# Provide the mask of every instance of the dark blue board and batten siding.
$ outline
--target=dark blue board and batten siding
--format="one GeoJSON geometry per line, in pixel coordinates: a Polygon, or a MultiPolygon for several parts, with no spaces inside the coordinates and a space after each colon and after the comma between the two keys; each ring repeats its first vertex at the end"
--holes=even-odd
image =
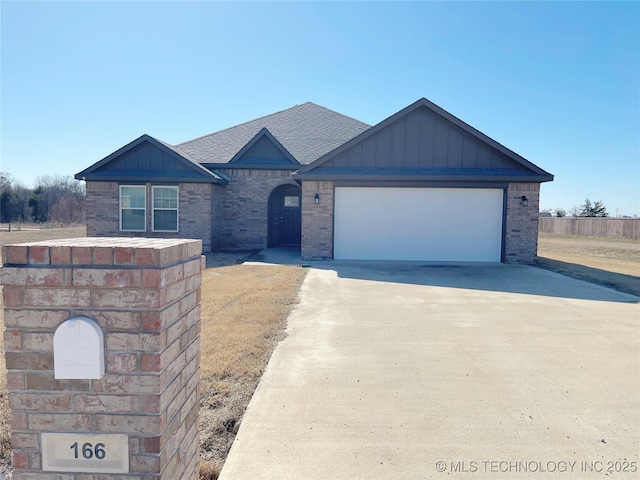
{"type": "Polygon", "coordinates": [[[527,168],[486,144],[439,115],[426,108],[419,108],[400,118],[387,127],[340,153],[322,165],[326,168],[334,167],[359,168],[394,168],[436,170],[459,169],[513,169],[527,171],[527,168]]]}
{"type": "Polygon", "coordinates": [[[193,169],[179,160],[174,156],[148,143],[142,143],[102,167],[102,171],[154,171],[158,170],[171,171],[178,171],[183,174],[193,169]]]}
{"type": "Polygon", "coordinates": [[[242,157],[237,159],[236,163],[256,164],[257,163],[269,164],[274,163],[285,163],[292,164],[289,160],[271,140],[266,137],[262,137],[255,142],[246,152],[242,157]]]}

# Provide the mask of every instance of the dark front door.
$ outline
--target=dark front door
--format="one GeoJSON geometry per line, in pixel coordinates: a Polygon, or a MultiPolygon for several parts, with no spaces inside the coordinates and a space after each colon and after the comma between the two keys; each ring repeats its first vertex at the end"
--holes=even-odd
{"type": "Polygon", "coordinates": [[[275,189],[270,196],[269,207],[269,246],[288,245],[301,245],[301,189],[295,185],[284,185],[275,189]]]}

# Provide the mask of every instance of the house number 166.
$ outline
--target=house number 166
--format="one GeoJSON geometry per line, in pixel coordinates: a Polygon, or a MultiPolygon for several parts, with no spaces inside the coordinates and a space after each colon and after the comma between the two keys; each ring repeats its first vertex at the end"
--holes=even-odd
{"type": "Polygon", "coordinates": [[[93,443],[85,443],[83,444],[80,452],[80,448],[78,442],[76,442],[70,446],[70,449],[74,450],[74,456],[77,460],[79,457],[79,453],[81,453],[84,458],[88,460],[94,458],[101,460],[106,457],[105,444],[103,443],[97,443],[94,448],[93,443]]]}

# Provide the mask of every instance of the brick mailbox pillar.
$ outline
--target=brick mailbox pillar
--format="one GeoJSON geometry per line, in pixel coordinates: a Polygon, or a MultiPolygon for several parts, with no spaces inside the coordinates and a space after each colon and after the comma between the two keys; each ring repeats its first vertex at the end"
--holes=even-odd
{"type": "Polygon", "coordinates": [[[4,289],[5,346],[11,416],[14,480],[38,479],[47,480],[194,480],[198,478],[199,451],[198,447],[200,319],[201,242],[192,240],[103,238],[82,238],[6,246],[3,253],[2,282],[4,289]]]}

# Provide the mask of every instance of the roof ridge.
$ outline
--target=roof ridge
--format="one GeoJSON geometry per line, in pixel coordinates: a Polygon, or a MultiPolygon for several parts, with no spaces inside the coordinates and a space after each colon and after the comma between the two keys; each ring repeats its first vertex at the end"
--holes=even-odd
{"type": "Polygon", "coordinates": [[[247,124],[262,121],[270,117],[272,117],[305,105],[311,105],[350,119],[370,127],[370,125],[355,118],[348,116],[336,111],[310,101],[308,101],[279,111],[246,121],[241,123],[212,132],[177,144],[174,146],[179,148],[182,145],[193,142],[198,140],[243,126],[247,124]]]}
{"type": "Polygon", "coordinates": [[[265,119],[269,117],[283,113],[287,111],[303,105],[309,104],[313,104],[313,102],[306,102],[302,104],[297,104],[291,107],[269,114],[234,125],[191,139],[180,143],[175,145],[177,146],[192,142],[213,135],[223,132],[257,121],[265,119]]]}

